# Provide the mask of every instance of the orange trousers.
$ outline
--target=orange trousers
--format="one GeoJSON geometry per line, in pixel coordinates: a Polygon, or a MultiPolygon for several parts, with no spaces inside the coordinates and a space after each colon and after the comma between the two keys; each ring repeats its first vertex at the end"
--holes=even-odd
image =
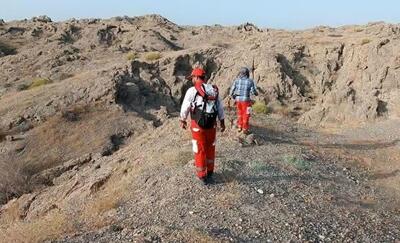
{"type": "Polygon", "coordinates": [[[237,111],[237,116],[238,118],[237,123],[238,127],[246,131],[249,130],[249,125],[251,106],[251,101],[236,101],[237,111]]]}
{"type": "Polygon", "coordinates": [[[197,173],[197,177],[202,178],[206,177],[208,173],[212,173],[214,171],[215,155],[216,133],[216,127],[209,129],[204,129],[198,126],[196,122],[193,119],[191,122],[192,142],[196,169],[197,173]]]}

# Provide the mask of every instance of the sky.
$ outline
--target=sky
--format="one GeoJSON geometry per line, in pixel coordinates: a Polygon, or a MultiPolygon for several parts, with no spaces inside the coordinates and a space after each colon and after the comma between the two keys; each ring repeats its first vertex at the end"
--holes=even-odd
{"type": "Polygon", "coordinates": [[[8,21],[18,19],[30,18],[34,16],[47,15],[56,21],[74,18],[107,18],[115,16],[138,16],[148,14],[159,14],[180,25],[212,25],[216,24],[227,25],[237,25],[247,22],[254,23],[260,27],[292,29],[302,29],[322,25],[336,26],[352,24],[365,24],[369,22],[382,21],[393,23],[400,23],[400,1],[396,0],[278,0],[271,1],[267,0],[247,0],[243,1],[227,0],[141,0],[114,0],[110,1],[102,0],[0,0],[0,18],[8,21]]]}

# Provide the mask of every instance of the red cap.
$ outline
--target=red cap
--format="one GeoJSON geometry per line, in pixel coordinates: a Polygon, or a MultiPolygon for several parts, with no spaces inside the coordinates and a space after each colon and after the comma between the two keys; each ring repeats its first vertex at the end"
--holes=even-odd
{"type": "Polygon", "coordinates": [[[192,77],[204,77],[205,75],[205,71],[201,68],[197,68],[193,69],[193,70],[191,74],[192,77]]]}

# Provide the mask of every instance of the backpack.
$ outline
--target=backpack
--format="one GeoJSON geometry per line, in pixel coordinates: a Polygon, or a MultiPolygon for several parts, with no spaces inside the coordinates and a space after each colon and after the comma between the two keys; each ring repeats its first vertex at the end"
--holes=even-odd
{"type": "Polygon", "coordinates": [[[218,114],[218,89],[216,86],[209,84],[202,84],[195,87],[197,92],[194,99],[192,104],[191,115],[191,119],[196,121],[199,126],[204,129],[209,129],[214,127],[215,125],[218,114]],[[202,98],[200,102],[198,98],[200,96],[202,98]]]}

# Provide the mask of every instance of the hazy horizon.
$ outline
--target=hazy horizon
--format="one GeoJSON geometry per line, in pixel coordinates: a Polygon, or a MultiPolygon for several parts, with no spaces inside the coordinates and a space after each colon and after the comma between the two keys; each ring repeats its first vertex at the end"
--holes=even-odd
{"type": "Polygon", "coordinates": [[[101,2],[93,0],[87,0],[81,3],[77,0],[63,1],[42,0],[33,4],[29,0],[10,1],[0,0],[0,17],[6,21],[29,19],[35,16],[46,15],[56,21],[62,21],[74,18],[78,19],[87,18],[109,18],[119,16],[140,16],[150,14],[158,14],[179,25],[190,25],[194,26],[219,24],[226,26],[239,25],[246,22],[251,22],[262,28],[305,29],[321,25],[335,27],[346,25],[360,25],[380,21],[391,23],[400,23],[400,15],[396,13],[400,7],[400,2],[392,0],[375,1],[371,0],[362,1],[356,0],[349,2],[342,0],[338,0],[334,2],[323,2],[315,0],[271,2],[252,0],[242,3],[224,0],[215,1],[205,0],[201,2],[177,0],[168,1],[156,0],[143,2],[139,1],[118,0],[111,2],[101,2]]]}

